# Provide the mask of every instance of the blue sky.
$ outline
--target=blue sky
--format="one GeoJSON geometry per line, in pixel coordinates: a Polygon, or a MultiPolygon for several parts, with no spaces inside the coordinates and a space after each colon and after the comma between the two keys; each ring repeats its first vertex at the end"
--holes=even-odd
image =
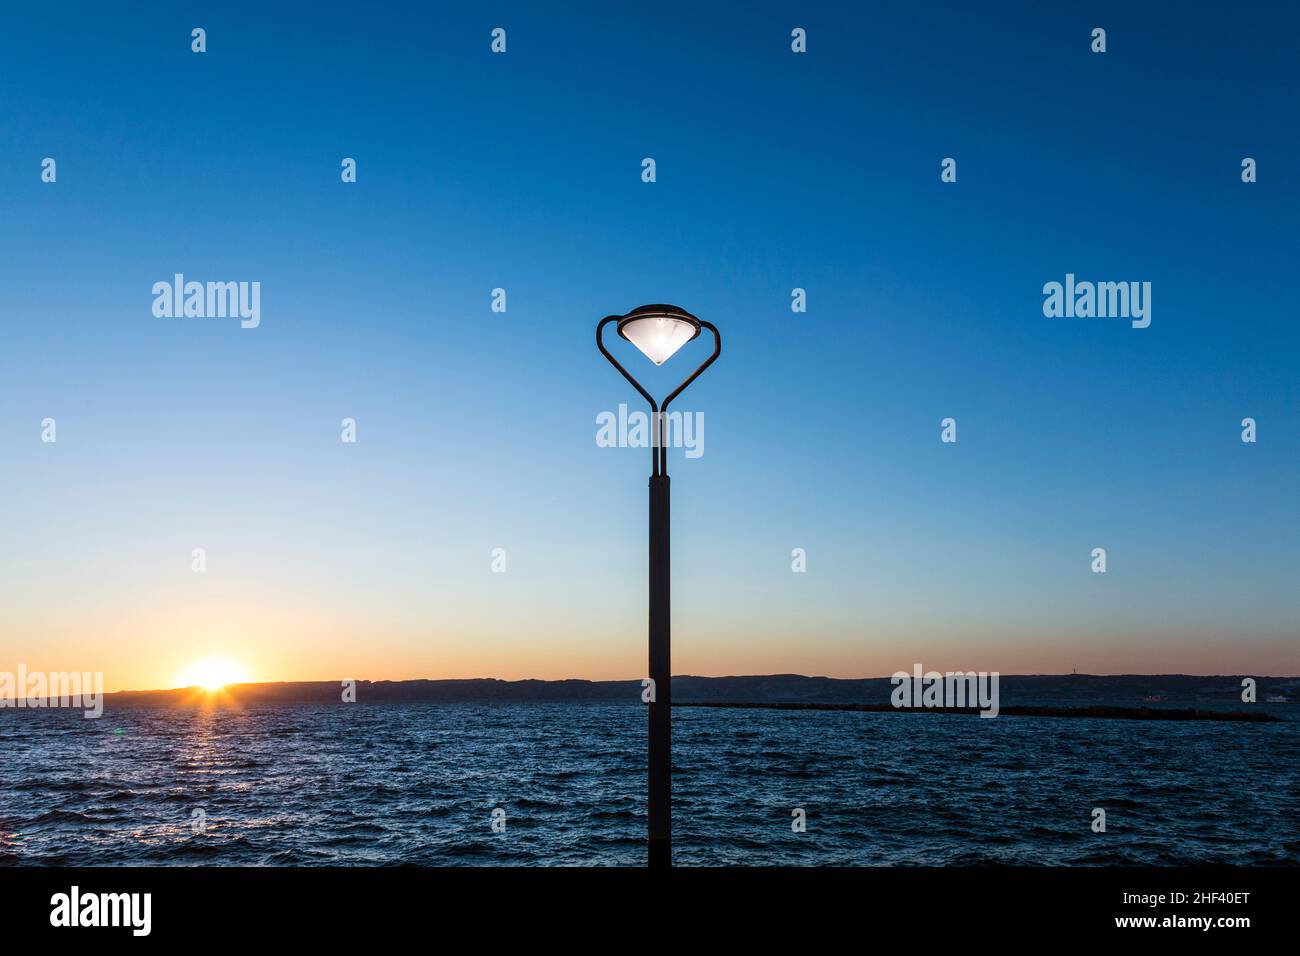
{"type": "MultiPolygon", "coordinates": [[[[729,5],[667,4],[645,9],[523,4],[445,11],[337,6],[285,13],[261,4],[77,5],[6,13],[0,33],[0,262],[5,276],[0,367],[1,664],[106,670],[109,687],[158,686],[194,657],[228,653],[261,679],[444,676],[633,677],[645,669],[645,450],[596,447],[596,415],[636,398],[591,343],[596,320],[646,302],[676,302],[722,328],[724,355],[680,400],[707,420],[703,458],[673,453],[674,670],[710,674],[786,671],[854,676],[927,668],[1300,673],[1294,579],[1300,563],[1296,276],[1296,12],[1115,4],[729,5]],[[260,281],[262,325],[153,316],[151,286],[179,271],[191,279],[260,281]],[[1070,271],[1081,279],[1152,282],[1152,323],[1043,317],[1041,287],[1070,271]],[[939,442],[940,419],[958,420],[957,444],[939,442]],[[357,444],[339,442],[341,418],[358,420],[357,444]],[[1108,549],[1108,573],[1089,572],[1092,548],[1108,549]],[[207,548],[208,573],[191,573],[191,548],[207,548]],[[341,158],[357,159],[358,182],[340,183],[341,158]],[[1259,442],[1239,441],[1244,416],[1258,420],[1259,442]],[[489,572],[493,547],[507,549],[507,574],[489,572]],[[807,289],[808,312],[790,312],[791,288],[807,289]],[[808,53],[790,52],[793,27],[808,30],[808,53]],[[58,160],[58,182],[39,181],[44,156],[58,160]],[[807,549],[808,573],[790,572],[793,547],[807,549]],[[957,183],[940,183],[942,158],[957,159],[957,183]],[[492,288],[507,289],[508,312],[489,311],[492,288]],[[495,26],[507,29],[507,54],[489,52],[495,26]],[[39,441],[44,417],[57,419],[57,444],[39,441]],[[1259,182],[1241,183],[1245,156],[1258,160],[1259,182]],[[1089,52],[1095,26],[1107,29],[1107,53],[1089,52]],[[190,52],[194,26],[207,29],[207,53],[190,52]],[[657,182],[641,182],[642,158],[656,159],[657,182]]],[[[663,394],[705,351],[698,341],[658,371],[625,346],[626,360],[663,394]]]]}

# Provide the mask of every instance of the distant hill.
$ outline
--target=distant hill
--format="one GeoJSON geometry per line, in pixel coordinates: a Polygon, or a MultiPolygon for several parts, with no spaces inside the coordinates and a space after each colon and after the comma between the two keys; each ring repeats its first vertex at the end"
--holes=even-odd
{"type": "MultiPolygon", "coordinates": [[[[1240,703],[1243,676],[1133,675],[1009,675],[999,678],[1002,705],[1099,702],[1131,703],[1154,699],[1167,704],[1240,703]]],[[[533,680],[507,681],[485,678],[454,680],[357,681],[357,702],[598,700],[640,702],[641,681],[533,680]]],[[[671,691],[675,702],[886,704],[893,686],[887,678],[843,679],[780,674],[776,675],[711,677],[674,676],[671,691]]],[[[341,681],[234,684],[226,691],[242,704],[301,702],[331,703],[340,701],[341,681]]],[[[105,696],[107,706],[165,706],[183,703],[195,696],[192,689],[117,692],[105,696]]],[[[1284,695],[1293,700],[1300,698],[1300,678],[1255,677],[1259,702],[1271,695],[1284,695]]]]}

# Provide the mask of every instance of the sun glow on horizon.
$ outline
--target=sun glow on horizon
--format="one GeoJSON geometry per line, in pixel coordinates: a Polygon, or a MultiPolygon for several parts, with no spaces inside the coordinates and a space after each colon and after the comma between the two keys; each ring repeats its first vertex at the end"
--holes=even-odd
{"type": "Polygon", "coordinates": [[[217,691],[230,684],[247,682],[250,678],[246,670],[236,662],[226,657],[209,657],[195,662],[177,676],[175,686],[182,687],[196,686],[208,691],[217,691]]]}

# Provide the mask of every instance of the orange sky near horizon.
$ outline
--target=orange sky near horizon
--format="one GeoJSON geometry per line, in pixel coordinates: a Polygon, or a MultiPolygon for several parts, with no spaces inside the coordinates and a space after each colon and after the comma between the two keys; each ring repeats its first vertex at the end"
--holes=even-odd
{"type": "MultiPolygon", "coordinates": [[[[69,634],[50,633],[20,650],[11,639],[0,640],[0,670],[14,671],[21,662],[30,671],[103,671],[106,691],[160,689],[183,686],[183,677],[196,661],[211,657],[230,658],[252,682],[477,678],[522,679],[636,679],[646,670],[646,633],[630,626],[616,636],[571,631],[560,637],[525,632],[427,636],[411,633],[355,639],[345,625],[319,621],[289,621],[275,616],[259,627],[211,621],[179,640],[138,632],[133,643],[119,634],[92,641],[69,634]]],[[[720,635],[681,625],[674,634],[674,673],[707,676],[783,673],[849,678],[886,676],[919,663],[926,669],[998,671],[1005,674],[1046,673],[1155,673],[1295,675],[1300,669],[1295,649],[1279,646],[1275,654],[1252,654],[1252,667],[1226,641],[1223,648],[1118,634],[1064,647],[1054,641],[1028,650],[1023,637],[973,641],[967,636],[904,637],[886,632],[859,638],[830,635],[791,641],[775,634],[720,635]]]]}

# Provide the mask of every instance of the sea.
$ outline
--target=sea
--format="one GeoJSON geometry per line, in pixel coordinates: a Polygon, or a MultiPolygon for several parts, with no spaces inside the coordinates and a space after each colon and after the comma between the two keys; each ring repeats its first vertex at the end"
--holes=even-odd
{"type": "MultiPolygon", "coordinates": [[[[638,702],[532,702],[284,704],[242,707],[121,707],[89,720],[76,710],[0,710],[0,865],[200,865],[639,866],[645,862],[646,713],[638,702]]],[[[1278,723],[1172,721],[679,707],[673,712],[673,861],[678,866],[1293,865],[1300,863],[1300,721],[1291,705],[1278,723]]]]}

